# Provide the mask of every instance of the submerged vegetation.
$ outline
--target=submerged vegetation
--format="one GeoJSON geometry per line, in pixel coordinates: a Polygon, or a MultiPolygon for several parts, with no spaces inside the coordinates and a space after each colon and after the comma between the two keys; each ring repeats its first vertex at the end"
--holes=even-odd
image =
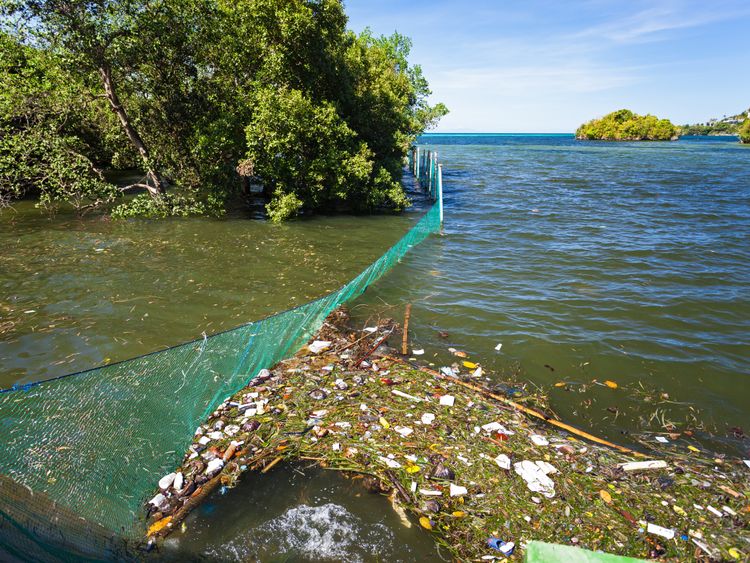
{"type": "Polygon", "coordinates": [[[676,138],[677,129],[668,119],[660,119],[652,115],[641,116],[627,109],[622,109],[608,114],[599,119],[594,119],[580,126],[576,132],[576,138],[586,140],[640,141],[644,140],[655,141],[672,140],[676,138]]]}
{"type": "Polygon", "coordinates": [[[410,40],[404,36],[376,37],[366,31],[359,36],[346,29],[347,20],[341,0],[159,0],[155,2],[142,0],[0,0],[0,205],[22,197],[36,197],[46,209],[68,204],[80,211],[113,207],[113,217],[221,214],[231,198],[247,193],[251,184],[260,184],[269,200],[268,211],[273,220],[282,220],[306,211],[344,209],[358,211],[403,207],[408,203],[399,182],[403,158],[411,142],[448,111],[442,104],[428,105],[429,88],[419,66],[409,65],[410,40]],[[142,170],[143,180],[122,188],[106,180],[103,169],[142,170]],[[134,198],[122,199],[130,190],[143,192],[134,198]]]}

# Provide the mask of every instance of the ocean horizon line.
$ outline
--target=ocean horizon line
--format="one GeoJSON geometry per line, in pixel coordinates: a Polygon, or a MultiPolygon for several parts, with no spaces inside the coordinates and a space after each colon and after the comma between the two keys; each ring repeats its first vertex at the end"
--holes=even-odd
{"type": "Polygon", "coordinates": [[[573,132],[547,132],[545,133],[535,132],[461,132],[425,132],[419,136],[438,136],[442,135],[461,136],[521,136],[519,135],[528,136],[572,136],[576,134],[573,132]]]}

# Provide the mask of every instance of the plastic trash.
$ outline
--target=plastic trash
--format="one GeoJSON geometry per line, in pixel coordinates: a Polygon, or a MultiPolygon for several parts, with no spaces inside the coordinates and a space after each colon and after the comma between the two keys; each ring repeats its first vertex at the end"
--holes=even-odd
{"type": "Polygon", "coordinates": [[[669,439],[663,436],[657,436],[656,435],[655,440],[661,443],[669,443],[669,439]]]}
{"type": "Polygon", "coordinates": [[[499,538],[494,537],[490,537],[487,541],[488,546],[498,551],[500,550],[500,546],[505,543],[504,541],[499,538]]]}
{"type": "Polygon", "coordinates": [[[622,470],[627,472],[636,471],[656,469],[663,469],[668,467],[668,465],[665,461],[661,460],[651,460],[647,461],[637,462],[622,463],[618,465],[622,470]]]}
{"type": "Polygon", "coordinates": [[[503,345],[502,343],[498,343],[495,347],[496,352],[497,351],[500,351],[502,349],[503,345]]]}
{"type": "Polygon", "coordinates": [[[160,489],[165,490],[172,486],[176,476],[176,473],[170,473],[159,480],[158,484],[160,489]]]}
{"type": "Polygon", "coordinates": [[[481,428],[486,432],[490,433],[494,432],[501,433],[506,435],[514,435],[516,432],[508,430],[504,425],[497,422],[494,422],[483,425],[481,428]]]}
{"type": "Polygon", "coordinates": [[[510,470],[511,465],[510,458],[505,454],[499,454],[494,460],[495,462],[501,469],[510,470]]]}
{"type": "Polygon", "coordinates": [[[426,425],[430,425],[433,423],[435,419],[435,415],[431,413],[424,413],[421,417],[421,422],[426,425]]]}
{"type": "Polygon", "coordinates": [[[458,486],[451,483],[450,486],[450,496],[452,497],[459,496],[463,496],[467,494],[468,492],[467,488],[462,486],[458,486]]]}
{"type": "Polygon", "coordinates": [[[409,435],[413,433],[413,429],[408,427],[396,426],[395,425],[394,429],[397,433],[404,437],[408,437],[409,435]]]}
{"type": "Polygon", "coordinates": [[[525,460],[514,464],[514,470],[519,475],[527,482],[527,487],[533,492],[537,492],[542,494],[549,499],[555,497],[554,483],[547,475],[557,471],[552,465],[543,461],[532,462],[532,461],[525,460]]]}
{"type": "Polygon", "coordinates": [[[423,350],[425,349],[419,349],[415,350],[412,350],[412,354],[416,356],[423,355],[425,351],[423,350]]]}
{"type": "MultiPolygon", "coordinates": [[[[538,446],[545,446],[549,445],[549,444],[548,440],[544,437],[540,435],[536,434],[531,434],[530,438],[533,443],[538,446]]],[[[507,435],[507,432],[503,432],[506,433],[507,435]]]]}
{"type": "Polygon", "coordinates": [[[322,341],[316,340],[308,346],[309,351],[313,354],[318,354],[326,350],[331,347],[332,343],[331,341],[322,341]]]}
{"type": "Polygon", "coordinates": [[[488,546],[495,550],[502,552],[505,556],[509,556],[513,553],[515,546],[514,542],[506,542],[498,538],[490,537],[487,541],[488,546]]]}
{"type": "Polygon", "coordinates": [[[391,394],[393,394],[400,397],[408,399],[415,402],[422,402],[422,399],[408,394],[401,391],[397,389],[393,389],[391,394]]]}
{"type": "Polygon", "coordinates": [[[648,523],[647,528],[647,532],[653,534],[663,537],[668,540],[674,539],[675,534],[674,530],[666,528],[656,525],[652,523],[648,523]]]}
{"type": "Polygon", "coordinates": [[[455,397],[450,395],[443,395],[445,396],[441,396],[439,401],[440,405],[448,406],[451,407],[453,406],[455,401],[455,397]]]}
{"type": "Polygon", "coordinates": [[[388,457],[379,456],[378,459],[381,463],[383,463],[390,468],[397,469],[402,467],[400,463],[392,459],[386,458],[388,457]]]}

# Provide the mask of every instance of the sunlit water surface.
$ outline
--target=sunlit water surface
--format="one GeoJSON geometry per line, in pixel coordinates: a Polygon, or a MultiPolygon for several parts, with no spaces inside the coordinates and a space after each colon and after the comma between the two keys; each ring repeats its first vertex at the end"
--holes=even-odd
{"type": "Polygon", "coordinates": [[[405,302],[413,302],[412,325],[415,342],[437,366],[456,362],[446,348],[459,348],[498,373],[516,373],[537,384],[569,383],[550,392],[551,405],[565,419],[622,442],[658,409],[658,420],[676,422],[680,430],[704,424],[708,431],[695,434],[705,445],[732,453],[749,454],[750,443],[735,430],[750,431],[750,146],[740,146],[736,138],[686,138],[676,142],[621,143],[577,141],[570,136],[528,135],[427,135],[421,142],[437,151],[444,167],[446,219],[443,236],[429,238],[360,301],[363,313],[378,309],[401,319],[405,302]],[[594,379],[632,388],[639,382],[668,394],[658,405],[594,383],[594,379]],[[614,417],[627,404],[632,417],[614,417]],[[694,412],[698,420],[686,424],[694,412]]]}

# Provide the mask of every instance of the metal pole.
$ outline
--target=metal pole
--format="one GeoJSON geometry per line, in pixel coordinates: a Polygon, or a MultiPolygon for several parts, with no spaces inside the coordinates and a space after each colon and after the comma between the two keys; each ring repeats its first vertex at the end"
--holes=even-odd
{"type": "Polygon", "coordinates": [[[439,212],[440,222],[442,225],[444,219],[443,204],[443,196],[442,173],[442,164],[438,164],[437,185],[437,193],[439,208],[439,212]]]}
{"type": "Polygon", "coordinates": [[[438,153],[434,151],[433,170],[433,189],[432,191],[435,198],[437,197],[438,169],[438,153]]]}
{"type": "Polygon", "coordinates": [[[433,175],[434,165],[434,155],[433,151],[430,151],[429,155],[428,178],[428,191],[431,195],[433,192],[433,179],[434,173],[433,175]]]}

